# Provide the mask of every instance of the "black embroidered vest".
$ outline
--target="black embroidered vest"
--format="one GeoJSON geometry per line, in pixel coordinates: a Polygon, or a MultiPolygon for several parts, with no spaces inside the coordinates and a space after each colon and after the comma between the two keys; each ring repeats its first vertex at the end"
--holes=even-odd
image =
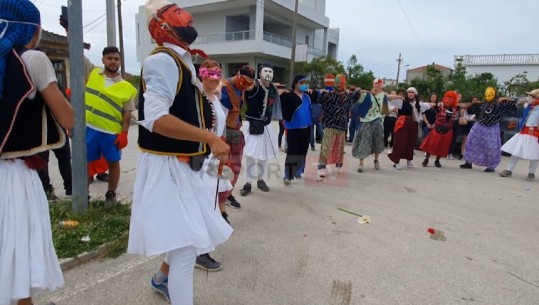
{"type": "Polygon", "coordinates": [[[64,133],[59,125],[53,117],[50,110],[45,103],[43,98],[38,91],[33,100],[28,99],[28,96],[35,88],[26,69],[26,67],[20,55],[24,50],[20,52],[13,50],[8,54],[7,61],[6,72],[4,79],[3,95],[0,101],[0,159],[17,158],[31,156],[44,151],[61,147],[64,145],[66,138],[64,133]]]}
{"type": "MultiPolygon", "coordinates": [[[[191,83],[192,77],[190,69],[186,66],[175,52],[170,49],[162,47],[157,47],[151,54],[160,52],[164,52],[173,57],[178,67],[179,75],[179,82],[173,104],[169,109],[170,114],[190,124],[203,129],[212,129],[212,112],[210,102],[201,93],[198,88],[191,83]]],[[[173,139],[148,130],[145,127],[139,126],[139,133],[138,144],[141,149],[148,152],[163,155],[190,156],[201,156],[205,157],[210,154],[210,149],[209,145],[205,143],[173,139]]],[[[144,97],[145,87],[144,80],[141,78],[141,92],[139,95],[139,120],[145,120],[145,115],[144,111],[145,103],[144,97]]]]}

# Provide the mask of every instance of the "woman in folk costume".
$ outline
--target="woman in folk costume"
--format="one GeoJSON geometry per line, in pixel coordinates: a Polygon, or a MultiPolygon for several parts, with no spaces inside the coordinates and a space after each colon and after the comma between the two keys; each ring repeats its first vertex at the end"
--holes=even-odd
{"type": "Polygon", "coordinates": [[[418,134],[418,127],[419,115],[421,111],[419,96],[416,88],[411,87],[406,90],[405,99],[401,99],[399,95],[393,96],[389,96],[391,103],[395,105],[398,109],[397,116],[397,121],[395,122],[394,131],[393,150],[388,156],[390,160],[394,163],[393,167],[398,170],[401,170],[400,161],[402,159],[406,159],[408,168],[413,167],[412,162],[418,134]]]}
{"type": "Polygon", "coordinates": [[[527,98],[528,106],[524,114],[524,121],[519,133],[516,134],[501,147],[501,151],[512,154],[506,169],[500,173],[500,176],[505,177],[511,176],[514,168],[520,159],[530,160],[528,174],[525,180],[530,181],[535,180],[535,172],[539,163],[539,89],[535,89],[530,92],[525,93],[529,96],[527,98]]]}
{"type": "Polygon", "coordinates": [[[516,100],[507,98],[495,98],[496,92],[493,87],[488,87],[485,91],[484,102],[481,103],[479,115],[476,120],[476,122],[472,127],[468,135],[465,146],[464,155],[465,163],[459,166],[463,169],[471,169],[473,164],[486,167],[485,172],[492,172],[499,164],[501,160],[500,150],[501,146],[500,131],[499,123],[502,119],[507,110],[515,106],[516,100]]]}
{"type": "Polygon", "coordinates": [[[245,92],[246,111],[245,116],[246,120],[240,130],[244,133],[245,143],[243,153],[246,159],[245,164],[246,182],[240,191],[240,195],[245,196],[251,192],[252,188],[252,184],[256,179],[257,187],[264,192],[268,192],[270,190],[264,180],[267,161],[278,157],[278,147],[277,138],[273,128],[269,125],[273,119],[282,120],[281,108],[281,104],[278,90],[272,81],[274,73],[272,65],[267,64],[262,64],[259,70],[259,77],[254,83],[254,87],[245,92]]]}
{"type": "Polygon", "coordinates": [[[29,0],[1,0],[0,5],[0,175],[1,179],[0,190],[0,305],[14,304],[23,305],[32,304],[32,297],[42,292],[53,290],[63,285],[64,281],[53,243],[47,199],[36,170],[45,168],[47,163],[37,155],[41,152],[62,147],[66,140],[62,127],[68,129],[73,127],[74,119],[73,110],[59,89],[53,66],[44,53],[33,50],[39,43],[41,37],[40,12],[29,0]]]}
{"type": "Polygon", "coordinates": [[[197,78],[191,54],[205,55],[202,51],[189,49],[197,36],[191,15],[177,5],[163,0],[149,0],[146,4],[148,30],[159,46],[146,59],[142,67],[141,92],[139,96],[139,133],[138,144],[142,151],[137,168],[129,236],[128,253],[150,256],[166,253],[166,263],[154,278],[162,293],[169,297],[172,304],[193,305],[193,271],[197,255],[208,253],[229,238],[233,230],[214,207],[215,190],[208,188],[201,193],[201,186],[205,185],[204,173],[200,169],[210,153],[222,162],[227,160],[230,147],[214,133],[217,119],[212,104],[202,93],[204,91],[197,78]]]}
{"type": "Polygon", "coordinates": [[[451,143],[453,132],[453,125],[454,121],[453,117],[456,115],[457,97],[457,93],[454,91],[449,91],[444,94],[444,96],[442,100],[443,104],[438,106],[436,119],[434,127],[420,145],[421,150],[425,151],[426,156],[422,164],[423,168],[427,166],[431,155],[437,156],[434,165],[437,167],[441,167],[440,158],[447,157],[451,143]]]}
{"type": "Polygon", "coordinates": [[[346,135],[346,132],[350,108],[356,103],[360,96],[360,92],[358,91],[351,93],[346,93],[346,79],[344,74],[336,74],[333,91],[323,91],[318,98],[318,102],[322,104],[324,130],[318,164],[317,175],[317,181],[321,181],[326,175],[326,166],[329,164],[335,164],[337,173],[342,173],[344,148],[346,135]]]}

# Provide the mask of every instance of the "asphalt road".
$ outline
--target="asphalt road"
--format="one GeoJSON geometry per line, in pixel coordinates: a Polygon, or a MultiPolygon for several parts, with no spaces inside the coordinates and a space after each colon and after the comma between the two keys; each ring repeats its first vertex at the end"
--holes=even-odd
{"type": "MultiPolygon", "coordinates": [[[[305,178],[284,187],[276,163],[270,163],[271,177],[267,180],[270,192],[264,193],[255,188],[248,197],[239,197],[239,190],[244,181],[241,177],[235,195],[243,206],[240,210],[229,209],[230,219],[235,230],[230,240],[211,255],[223,264],[223,271],[211,273],[195,269],[195,305],[276,305],[423,304],[539,304],[539,181],[526,182],[528,161],[520,161],[510,178],[502,178],[496,173],[484,173],[482,168],[467,170],[457,168],[463,161],[442,159],[442,168],[420,166],[424,154],[416,150],[413,169],[394,170],[386,154],[380,156],[381,171],[374,171],[372,156],[366,159],[364,173],[356,173],[357,160],[351,157],[351,146],[346,146],[345,172],[334,179],[315,182],[315,166],[319,151],[318,143],[315,151],[309,151],[305,178]],[[447,239],[441,242],[430,238],[427,231],[429,227],[444,231],[447,239]],[[368,224],[357,224],[357,216],[342,212],[339,208],[369,216],[372,222],[368,224]]],[[[149,280],[158,267],[162,258],[124,255],[117,259],[101,259],[65,272],[66,286],[37,299],[36,305],[54,300],[57,305],[84,304],[166,304],[163,298],[150,289],[149,280]]],[[[132,193],[137,161],[136,127],[132,126],[129,145],[124,151],[119,197],[129,199],[132,193]]],[[[92,196],[104,196],[107,184],[95,181],[91,186],[92,196]]],[[[61,179],[55,167],[55,158],[51,157],[51,173],[56,189],[61,190],[61,179]]],[[[503,157],[497,172],[504,169],[509,158],[503,157]]],[[[282,169],[285,154],[281,153],[279,162],[282,169]]]]}

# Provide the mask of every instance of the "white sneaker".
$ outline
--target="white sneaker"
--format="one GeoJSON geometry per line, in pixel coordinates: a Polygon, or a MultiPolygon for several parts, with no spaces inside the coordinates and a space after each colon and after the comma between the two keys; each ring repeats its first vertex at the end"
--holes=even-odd
{"type": "Polygon", "coordinates": [[[454,158],[452,154],[450,154],[447,156],[447,160],[454,160],[454,158]]]}
{"type": "Polygon", "coordinates": [[[398,170],[401,170],[402,169],[400,165],[401,164],[394,164],[393,167],[394,168],[398,170]]]}
{"type": "Polygon", "coordinates": [[[413,168],[413,164],[412,161],[407,161],[407,167],[409,168],[413,168]]]}

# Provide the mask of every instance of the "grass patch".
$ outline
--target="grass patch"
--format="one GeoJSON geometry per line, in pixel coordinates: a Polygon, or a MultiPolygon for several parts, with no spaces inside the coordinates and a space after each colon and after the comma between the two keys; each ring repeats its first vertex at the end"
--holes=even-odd
{"type": "Polygon", "coordinates": [[[82,253],[95,250],[104,244],[109,243],[108,256],[116,257],[125,252],[127,247],[127,240],[131,211],[131,204],[117,204],[106,207],[103,201],[94,201],[90,202],[87,210],[77,215],[72,212],[71,202],[64,201],[49,205],[53,240],[58,258],[69,258],[74,257],[82,253]],[[59,223],[66,220],[74,220],[80,222],[76,228],[65,228],[59,223]],[[89,241],[83,241],[84,237],[89,237],[89,241]]]}

